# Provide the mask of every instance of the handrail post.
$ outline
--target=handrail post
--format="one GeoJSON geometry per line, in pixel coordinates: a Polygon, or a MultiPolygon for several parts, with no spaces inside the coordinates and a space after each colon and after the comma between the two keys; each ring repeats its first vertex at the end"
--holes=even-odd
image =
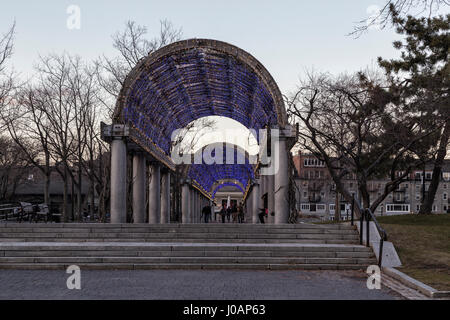
{"type": "Polygon", "coordinates": [[[366,212],[367,215],[366,220],[366,246],[368,247],[370,246],[369,241],[370,243],[370,214],[367,210],[366,212]]]}
{"type": "Polygon", "coordinates": [[[355,199],[353,194],[352,198],[351,217],[351,226],[355,225],[354,224],[354,207],[355,199]]]}
{"type": "Polygon", "coordinates": [[[363,227],[364,219],[364,212],[365,211],[361,212],[360,217],[360,245],[364,244],[363,243],[363,229],[364,225],[363,227]]]}
{"type": "Polygon", "coordinates": [[[384,233],[382,237],[380,237],[380,243],[379,256],[379,260],[378,264],[381,269],[382,263],[382,259],[384,239],[384,233]]]}

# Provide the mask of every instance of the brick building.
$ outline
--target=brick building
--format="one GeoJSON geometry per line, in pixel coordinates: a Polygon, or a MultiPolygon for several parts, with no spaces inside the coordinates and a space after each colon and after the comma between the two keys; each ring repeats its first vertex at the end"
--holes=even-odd
{"type": "MultiPolygon", "coordinates": [[[[297,196],[297,209],[306,214],[312,214],[320,216],[323,220],[334,219],[335,196],[336,198],[335,185],[332,180],[329,172],[324,162],[317,159],[314,155],[298,152],[293,158],[297,173],[295,180],[298,187],[297,196]]],[[[375,213],[377,215],[387,215],[416,213],[420,210],[420,205],[423,193],[428,191],[432,175],[432,165],[425,167],[425,176],[423,181],[423,168],[413,170],[407,181],[400,184],[398,188],[386,197],[375,213]]],[[[450,204],[449,200],[450,190],[450,160],[446,160],[444,164],[440,183],[436,194],[432,212],[435,213],[450,213],[450,204]]],[[[381,194],[388,179],[370,180],[368,186],[372,201],[381,194]]],[[[351,174],[344,178],[344,183],[347,189],[350,193],[355,195],[355,199],[360,200],[356,176],[351,174]]],[[[341,205],[341,218],[346,219],[349,207],[349,205],[341,195],[340,207],[341,205]]]]}

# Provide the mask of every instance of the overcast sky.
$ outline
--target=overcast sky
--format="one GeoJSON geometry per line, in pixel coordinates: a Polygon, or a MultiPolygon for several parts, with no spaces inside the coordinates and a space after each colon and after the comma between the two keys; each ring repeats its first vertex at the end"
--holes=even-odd
{"type": "Polygon", "coordinates": [[[385,0],[346,0],[334,1],[316,0],[312,1],[290,0],[271,1],[263,0],[226,0],[221,1],[205,0],[176,1],[172,0],[144,1],[133,0],[119,1],[93,0],[89,1],[75,0],[49,0],[35,1],[16,0],[3,3],[0,13],[0,32],[5,32],[15,18],[17,24],[16,45],[13,62],[16,69],[26,75],[30,73],[32,66],[38,55],[53,52],[59,53],[65,50],[92,60],[102,54],[115,55],[111,43],[111,35],[117,31],[122,30],[125,22],[130,19],[149,27],[150,34],[156,34],[159,28],[159,20],[168,18],[174,25],[183,28],[183,38],[210,38],[225,41],[238,46],[255,56],[271,73],[284,93],[294,89],[300,75],[307,69],[313,68],[335,73],[358,70],[375,63],[377,56],[392,57],[396,55],[391,44],[396,37],[393,30],[372,30],[358,39],[347,36],[356,22],[368,16],[374,6],[382,6],[385,0]],[[81,11],[81,29],[70,30],[65,26],[69,15],[66,11],[69,5],[78,5],[81,11]]]}
{"type": "MultiPolygon", "coordinates": [[[[39,54],[68,52],[74,54],[78,54],[87,59],[94,59],[103,54],[114,56],[115,52],[111,44],[111,37],[116,31],[123,30],[125,21],[132,20],[148,27],[150,37],[158,33],[160,20],[167,19],[183,30],[183,38],[211,38],[231,43],[247,51],[257,58],[268,70],[277,82],[283,93],[288,93],[295,89],[298,79],[309,69],[334,73],[351,72],[375,65],[378,55],[387,58],[397,56],[397,52],[392,48],[392,41],[399,38],[391,28],[383,30],[374,29],[356,39],[348,35],[356,23],[368,17],[377,7],[382,7],[386,0],[341,0],[337,1],[313,0],[280,0],[276,1],[260,0],[200,0],[180,1],[168,0],[148,1],[130,0],[124,1],[90,0],[48,0],[36,1],[14,0],[3,3],[0,13],[0,33],[4,33],[15,20],[16,24],[15,52],[12,62],[16,70],[22,73],[24,77],[31,75],[33,65],[39,54]],[[67,21],[70,15],[66,11],[71,4],[79,7],[81,15],[80,29],[67,29],[67,21]]],[[[224,128],[230,127],[231,120],[222,124],[224,128]]]]}

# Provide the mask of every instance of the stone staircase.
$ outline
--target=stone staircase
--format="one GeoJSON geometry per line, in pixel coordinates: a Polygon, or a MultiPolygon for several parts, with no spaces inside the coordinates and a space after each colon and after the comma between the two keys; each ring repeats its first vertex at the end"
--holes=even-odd
{"type": "Polygon", "coordinates": [[[4,223],[0,226],[0,269],[62,269],[74,264],[84,269],[275,269],[361,269],[377,262],[371,249],[359,245],[356,228],[348,225],[322,225],[306,224],[284,225],[214,224],[173,224],[159,225],[137,224],[52,224],[4,223]]]}

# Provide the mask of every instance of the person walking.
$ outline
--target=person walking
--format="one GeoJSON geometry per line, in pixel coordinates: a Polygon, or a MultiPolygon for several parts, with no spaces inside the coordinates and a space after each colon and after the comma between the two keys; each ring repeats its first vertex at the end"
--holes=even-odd
{"type": "Polygon", "coordinates": [[[202,211],[202,215],[204,218],[204,223],[208,223],[210,219],[211,211],[211,207],[208,205],[207,205],[203,207],[202,211]]]}
{"type": "Polygon", "coordinates": [[[238,223],[243,223],[244,219],[244,210],[242,204],[243,203],[240,203],[237,209],[238,219],[238,223]]]}
{"type": "Polygon", "coordinates": [[[220,214],[222,219],[222,223],[225,223],[225,219],[226,215],[227,212],[226,207],[225,205],[222,205],[222,209],[220,210],[220,214]]]}
{"type": "Polygon", "coordinates": [[[229,207],[227,207],[226,211],[227,221],[230,222],[230,216],[231,218],[232,209],[230,205],[229,207]]]}
{"type": "Polygon", "coordinates": [[[237,207],[235,203],[232,208],[232,221],[233,223],[237,223],[238,213],[237,207]]]}
{"type": "Polygon", "coordinates": [[[266,210],[265,208],[261,208],[259,214],[258,214],[260,222],[260,223],[264,224],[265,223],[264,219],[265,213],[266,215],[266,210]]]}

